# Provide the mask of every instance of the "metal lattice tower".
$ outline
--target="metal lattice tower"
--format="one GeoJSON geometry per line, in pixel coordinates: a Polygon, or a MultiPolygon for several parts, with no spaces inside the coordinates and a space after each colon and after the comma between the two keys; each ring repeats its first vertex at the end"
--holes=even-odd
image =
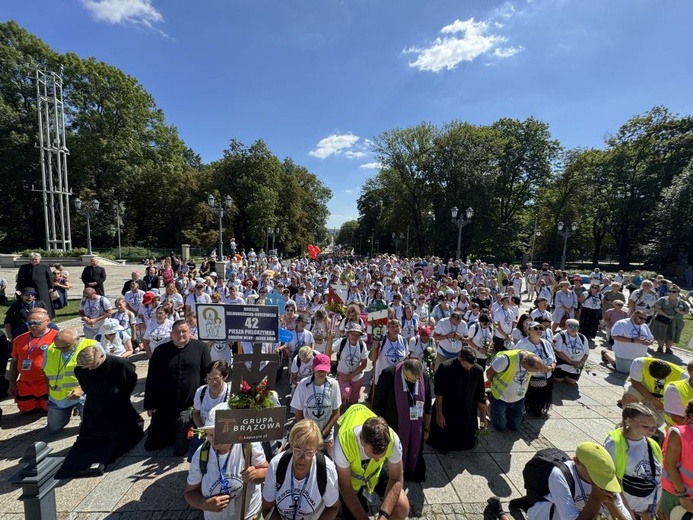
{"type": "Polygon", "coordinates": [[[66,146],[65,133],[62,77],[62,65],[59,73],[36,70],[37,105],[39,134],[39,142],[42,183],[41,191],[43,199],[47,250],[72,250],[70,224],[70,213],[69,198],[71,194],[69,189],[67,167],[67,156],[69,152],[66,146]]]}

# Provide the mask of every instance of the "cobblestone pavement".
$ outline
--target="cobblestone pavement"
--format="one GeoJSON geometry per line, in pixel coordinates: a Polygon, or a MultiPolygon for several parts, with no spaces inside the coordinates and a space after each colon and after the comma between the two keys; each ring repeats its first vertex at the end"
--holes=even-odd
{"type": "MultiPolygon", "coordinates": [[[[519,432],[491,432],[489,436],[481,438],[475,448],[466,452],[452,452],[444,456],[427,447],[424,456],[427,466],[427,481],[423,484],[407,482],[406,488],[411,504],[411,518],[480,520],[488,498],[494,495],[501,497],[503,503],[522,494],[522,467],[538,449],[554,446],[572,454],[577,444],[585,439],[601,442],[620,419],[620,411],[615,404],[621,395],[624,378],[600,364],[601,338],[590,354],[590,367],[582,377],[578,388],[557,384],[554,391],[554,405],[548,416],[540,419],[528,418],[519,432]]],[[[103,476],[61,482],[55,491],[60,519],[80,520],[201,519],[202,513],[188,507],[182,496],[188,465],[182,457],[173,457],[171,449],[145,453],[142,443],[116,462],[103,476]]],[[[3,400],[0,405],[4,413],[0,430],[0,519],[24,519],[22,503],[18,499],[21,492],[9,483],[19,468],[18,459],[33,442],[46,441],[53,450],[52,455],[65,456],[78,432],[78,419],[74,418],[67,429],[59,436],[49,438],[45,432],[46,416],[20,416],[11,400],[3,400]]],[[[134,266],[109,266],[108,271],[107,295],[117,295],[134,266]]],[[[147,363],[142,354],[134,359],[140,379],[133,398],[134,405],[143,415],[142,402],[147,363]]],[[[672,362],[685,363],[692,358],[687,351],[676,349],[673,356],[654,354],[672,362]]],[[[62,327],[78,326],[77,320],[63,323],[62,327]]],[[[1,270],[0,275],[11,281],[16,271],[11,271],[11,278],[1,270]]],[[[74,279],[79,277],[78,268],[71,268],[74,279]]]]}

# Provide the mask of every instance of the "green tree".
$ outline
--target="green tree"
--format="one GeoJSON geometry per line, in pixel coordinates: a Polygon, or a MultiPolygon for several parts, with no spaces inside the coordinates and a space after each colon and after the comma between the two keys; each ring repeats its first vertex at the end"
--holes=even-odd
{"type": "Polygon", "coordinates": [[[335,239],[335,244],[350,250],[352,248],[358,249],[360,235],[360,227],[358,221],[354,220],[350,220],[342,224],[335,239]]]}

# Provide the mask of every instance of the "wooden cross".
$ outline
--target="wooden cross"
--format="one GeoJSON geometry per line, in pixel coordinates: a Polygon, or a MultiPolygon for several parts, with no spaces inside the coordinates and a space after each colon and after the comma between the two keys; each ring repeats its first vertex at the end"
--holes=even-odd
{"type": "Polygon", "coordinates": [[[276,353],[266,354],[262,352],[262,343],[253,343],[253,354],[238,354],[233,357],[233,368],[231,376],[232,392],[238,392],[242,379],[252,386],[257,385],[263,378],[267,377],[267,388],[274,391],[276,384],[276,373],[278,362],[278,357],[276,353]],[[250,364],[249,368],[246,363],[250,364]]]}

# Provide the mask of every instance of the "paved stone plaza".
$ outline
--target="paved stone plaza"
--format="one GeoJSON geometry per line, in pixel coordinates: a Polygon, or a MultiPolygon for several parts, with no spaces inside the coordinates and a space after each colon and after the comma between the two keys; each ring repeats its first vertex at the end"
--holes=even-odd
{"type": "MultiPolygon", "coordinates": [[[[620,409],[616,407],[625,378],[600,365],[599,346],[590,353],[590,370],[582,375],[578,389],[557,383],[554,388],[554,405],[547,418],[526,420],[520,432],[491,433],[481,438],[475,449],[467,452],[452,452],[445,456],[426,448],[427,480],[424,484],[405,483],[411,505],[411,518],[481,519],[486,500],[493,495],[500,496],[504,503],[522,494],[522,468],[538,449],[554,446],[572,454],[577,444],[584,440],[603,441],[606,434],[620,420],[620,409]]],[[[171,448],[157,452],[144,452],[143,442],[114,464],[104,476],[61,482],[56,489],[57,508],[61,519],[98,520],[202,518],[202,513],[189,508],[182,495],[189,464],[181,457],[173,457],[171,448]]],[[[78,433],[78,417],[74,419],[61,435],[50,439],[45,431],[46,416],[21,416],[10,399],[0,403],[3,413],[0,434],[0,518],[18,520],[24,517],[22,504],[18,499],[20,491],[9,483],[19,468],[18,460],[32,443],[43,440],[53,449],[52,455],[65,456],[78,433]]],[[[133,266],[108,266],[107,295],[118,295],[133,266]]],[[[134,357],[140,379],[133,398],[136,408],[147,418],[142,409],[144,383],[147,367],[146,358],[140,354],[134,357]]],[[[692,358],[687,351],[675,348],[675,355],[662,357],[669,361],[685,364],[692,358]]],[[[77,283],[81,269],[73,267],[71,271],[74,286],[73,295],[79,295],[81,286],[77,283]]],[[[16,271],[1,270],[0,274],[12,284],[16,271]]],[[[61,326],[77,326],[77,320],[73,320],[61,326]]]]}

